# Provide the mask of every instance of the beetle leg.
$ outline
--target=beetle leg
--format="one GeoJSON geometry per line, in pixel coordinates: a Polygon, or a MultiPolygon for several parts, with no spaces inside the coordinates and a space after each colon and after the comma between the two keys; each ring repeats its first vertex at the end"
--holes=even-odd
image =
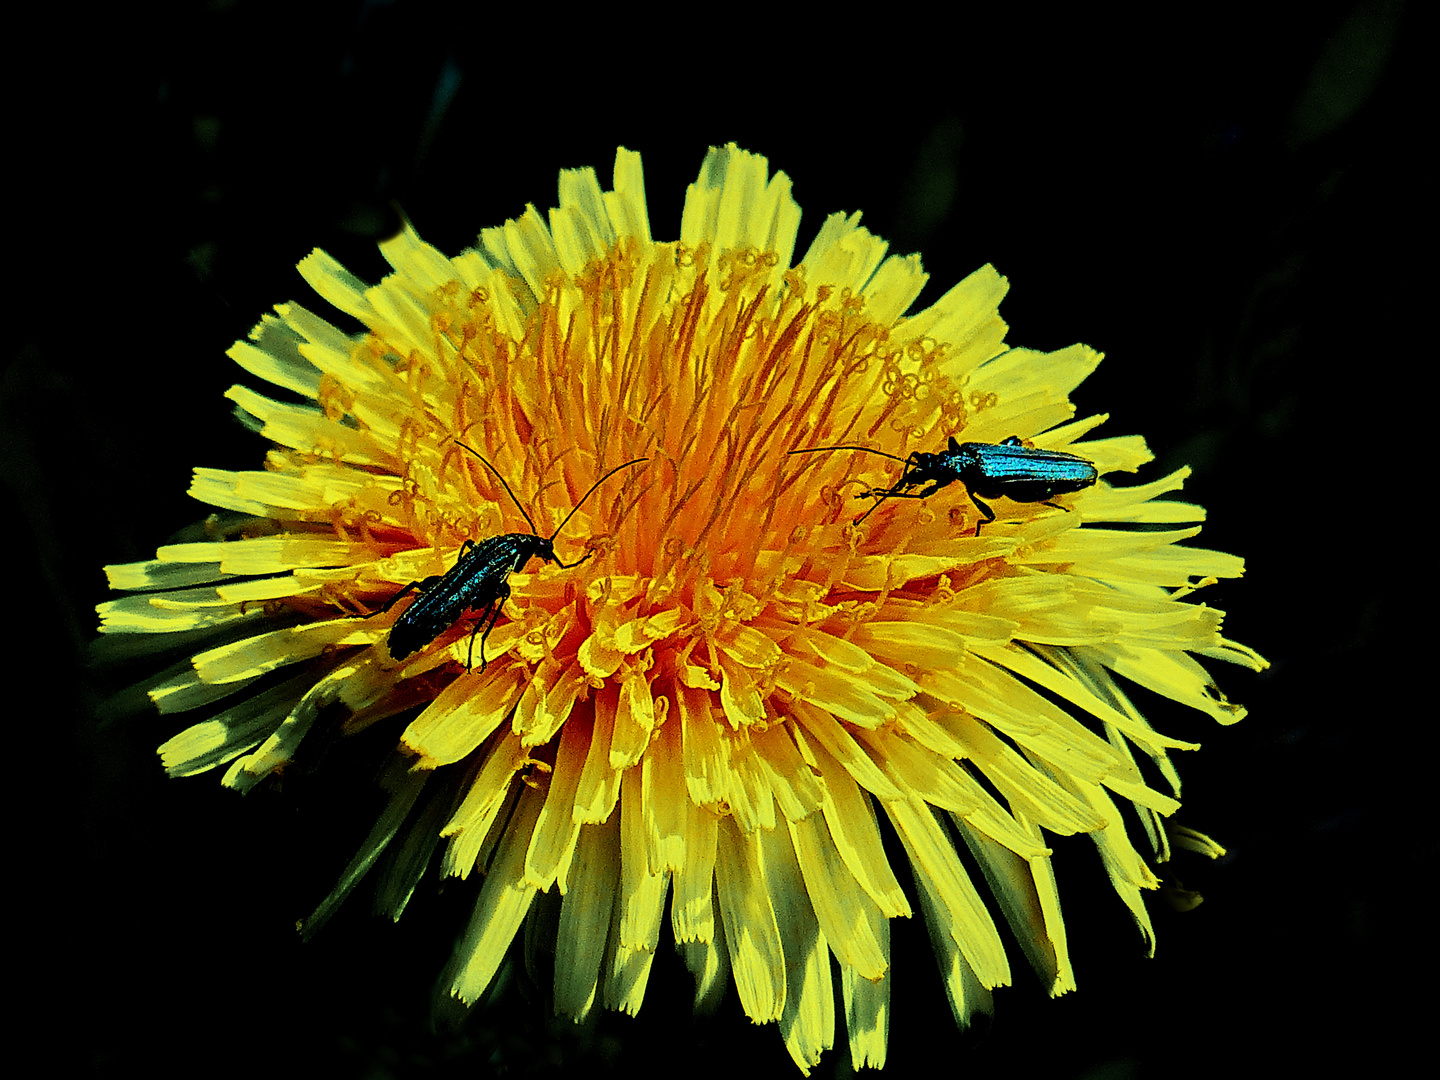
{"type": "Polygon", "coordinates": [[[867,518],[886,498],[919,499],[924,499],[945,485],[941,481],[935,481],[930,489],[922,492],[907,491],[899,484],[892,488],[886,489],[877,488],[863,495],[856,496],[857,498],[876,497],[876,503],[853,523],[857,525],[867,518]]]}
{"type": "Polygon", "coordinates": [[[984,516],[984,520],[978,523],[977,522],[975,535],[978,539],[982,525],[990,523],[994,521],[996,516],[994,512],[976,496],[972,493],[970,496],[973,504],[979,509],[984,516]]]}
{"type": "Polygon", "coordinates": [[[473,670],[473,651],[476,634],[480,632],[481,625],[484,624],[484,631],[481,635],[482,664],[481,671],[482,675],[488,665],[488,661],[485,655],[485,644],[503,606],[510,595],[509,583],[501,583],[495,600],[485,614],[476,624],[471,636],[467,656],[467,671],[473,670]]]}
{"type": "Polygon", "coordinates": [[[921,469],[917,457],[917,452],[912,452],[905,460],[905,464],[901,476],[893,487],[900,489],[911,485],[916,482],[910,480],[911,476],[921,469]]]}
{"type": "Polygon", "coordinates": [[[938,489],[933,488],[925,492],[907,491],[897,488],[889,489],[874,489],[867,493],[855,497],[862,498],[872,497],[877,499],[876,505],[888,498],[917,499],[924,499],[938,489]]]}
{"type": "Polygon", "coordinates": [[[883,500],[883,495],[863,514],[854,520],[853,524],[857,526],[870,516],[883,500]]]}
{"type": "MultiPolygon", "coordinates": [[[[922,498],[926,496],[910,492],[910,488],[915,488],[926,482],[926,479],[911,479],[913,474],[909,465],[894,485],[888,488],[874,488],[858,497],[878,496],[885,497],[922,498]]],[[[939,481],[933,481],[935,486],[930,489],[932,492],[942,485],[939,481]]]]}
{"type": "MultiPolygon", "coordinates": [[[[875,503],[862,515],[854,521],[855,526],[859,524],[874,512],[883,501],[888,498],[918,499],[924,497],[916,493],[903,491],[897,488],[890,489],[873,489],[868,495],[876,498],[875,503]]],[[[867,496],[856,496],[862,498],[867,496]]]]}
{"type": "Polygon", "coordinates": [[[443,575],[433,575],[424,579],[410,582],[393,595],[378,611],[370,614],[379,614],[387,611],[401,599],[412,591],[423,592],[440,581],[443,575]]]}
{"type": "MultiPolygon", "coordinates": [[[[910,498],[921,498],[925,496],[907,492],[909,488],[924,482],[910,479],[919,470],[920,465],[916,458],[916,452],[912,452],[904,461],[904,467],[900,476],[892,487],[886,488],[873,488],[856,496],[856,498],[875,498],[876,502],[853,523],[859,525],[887,498],[893,497],[910,498]]],[[[930,491],[936,490],[941,485],[937,484],[930,491]]]]}
{"type": "Polygon", "coordinates": [[[557,557],[554,561],[561,568],[569,569],[578,566],[589,559],[594,553],[594,549],[587,549],[586,554],[574,563],[568,564],[563,563],[557,557]]]}

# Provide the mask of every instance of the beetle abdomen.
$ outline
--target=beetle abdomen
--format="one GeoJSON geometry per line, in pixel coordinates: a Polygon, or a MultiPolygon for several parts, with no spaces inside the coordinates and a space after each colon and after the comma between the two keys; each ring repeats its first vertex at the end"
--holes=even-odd
{"type": "Polygon", "coordinates": [[[386,644],[393,659],[401,660],[427,645],[457,621],[465,612],[489,607],[509,593],[507,581],[509,574],[519,571],[538,550],[540,538],[530,534],[516,533],[497,536],[472,544],[440,580],[419,594],[392,625],[386,644]]]}

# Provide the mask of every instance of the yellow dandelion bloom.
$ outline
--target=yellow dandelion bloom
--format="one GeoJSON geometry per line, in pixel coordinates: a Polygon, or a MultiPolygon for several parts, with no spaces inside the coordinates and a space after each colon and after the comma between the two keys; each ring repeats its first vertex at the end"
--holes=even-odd
{"type": "MultiPolygon", "coordinates": [[[[388,808],[306,928],[314,931],[385,853],[381,906],[397,919],[427,864],[484,879],[446,979],[454,996],[471,1003],[485,990],[526,918],[545,919],[557,1014],[639,1009],[665,921],[703,999],[730,981],[755,1023],[774,1022],[802,1071],[834,1044],[836,967],[853,1064],[884,1064],[890,988],[889,920],[923,913],[956,1017],[963,1023],[1012,977],[997,915],[1054,995],[1074,986],[1050,852],[1057,836],[1089,835],[1118,895],[1148,937],[1144,890],[1155,888],[1179,785],[1169,751],[1194,747],[1153,730],[1124,690],[1135,683],[1230,723],[1242,717],[1194,657],[1265,666],[1259,655],[1220,636],[1222,613],[1188,598],[1200,584],[1242,573],[1240,558],[1188,546],[1204,510],[1169,499],[1187,473],[1111,487],[1150,459],[1140,436],[1091,437],[1106,417],[1075,418],[1068,396],[1102,358],[1084,345],[1047,353],[1008,347],[998,308],[1008,283],[987,265],[925,310],[906,315],[926,279],[917,257],[895,257],[852,216],[831,215],[801,258],[793,251],[800,214],[787,177],[734,146],[710,152],[687,195],[678,242],[652,239],[638,154],[620,150],[608,192],[589,169],[561,173],[559,207],[483,231],[475,249],[447,258],[407,229],[381,247],[394,272],[372,287],[317,250],[298,266],[319,297],[367,328],[352,337],[298,303],[280,305],[229,356],[285,399],[238,385],[228,392],[243,418],[273,444],[261,471],[196,470],[191,495],[232,515],[213,518],[214,540],[162,547],[153,561],[107,568],[112,586],[132,594],[100,606],[107,634],[191,634],[200,649],[149,691],[160,711],[205,715],[159,748],[164,767],[176,777],[224,766],[224,785],[246,791],[282,770],[317,727],[394,725],[388,808]],[[1068,452],[1093,463],[1103,479],[1077,491],[1019,501],[958,482],[921,498],[878,498],[905,475],[893,458],[943,450],[949,438],[995,446],[1017,435],[1023,447],[1068,452]],[[436,610],[413,649],[390,650],[390,627],[425,598],[436,610]],[[475,593],[429,593],[458,563],[475,593]],[[546,562],[531,531],[547,538],[574,509],[546,562]],[[891,859],[908,859],[916,893],[903,892],[891,859]],[[1134,846],[1126,821],[1146,837],[1149,857],[1134,846]]],[[[1175,840],[1215,854],[1203,836],[1175,840]]]]}

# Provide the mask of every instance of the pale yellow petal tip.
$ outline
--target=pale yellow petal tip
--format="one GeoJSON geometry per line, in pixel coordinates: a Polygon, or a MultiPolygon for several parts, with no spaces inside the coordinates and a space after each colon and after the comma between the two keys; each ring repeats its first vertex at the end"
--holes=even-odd
{"type": "Polygon", "coordinates": [[[1271,666],[1270,661],[1250,647],[1228,639],[1221,638],[1217,649],[1212,652],[1207,650],[1205,654],[1247,667],[1256,672],[1263,672],[1271,666]]]}
{"type": "Polygon", "coordinates": [[[1211,859],[1218,859],[1228,852],[1224,847],[1205,834],[1181,825],[1170,825],[1167,830],[1171,842],[1176,848],[1197,853],[1211,859]]]}
{"type": "Polygon", "coordinates": [[[1204,902],[1204,898],[1198,891],[1186,889],[1174,883],[1167,883],[1162,890],[1162,898],[1168,907],[1179,913],[1189,912],[1197,908],[1204,902]]]}
{"type": "MultiPolygon", "coordinates": [[[[188,768],[195,761],[225,746],[228,734],[227,728],[218,721],[208,721],[189,728],[164,743],[157,749],[162,765],[171,776],[189,775],[193,772],[204,770],[188,768]]],[[[215,766],[207,765],[202,768],[210,768],[215,766]]]]}

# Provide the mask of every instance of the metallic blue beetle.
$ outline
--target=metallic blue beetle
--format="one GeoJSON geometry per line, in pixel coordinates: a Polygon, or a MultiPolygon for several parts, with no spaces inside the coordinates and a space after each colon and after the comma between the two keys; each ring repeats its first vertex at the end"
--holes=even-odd
{"type": "Polygon", "coordinates": [[[567,569],[583,564],[593,553],[592,549],[574,563],[566,564],[555,557],[554,538],[591,494],[610,476],[649,458],[634,459],[610,470],[587,491],[549,538],[537,535],[533,523],[499,472],[477,451],[457,440],[457,444],[475,455],[496,476],[531,528],[531,534],[504,534],[476,542],[467,539],[462,545],[460,556],[448,572],[408,584],[385,603],[384,612],[413,590],[420,593],[392,624],[387,643],[392,659],[401,660],[429,644],[468,611],[485,609],[472,632],[467,657],[467,670],[473,666],[473,650],[476,634],[481,636],[482,674],[488,662],[483,654],[486,640],[511,592],[508,582],[509,574],[520,572],[533,556],[567,569]]]}
{"type": "Polygon", "coordinates": [[[790,454],[843,450],[868,452],[902,462],[906,468],[893,486],[864,492],[856,498],[875,498],[875,502],[854,524],[864,521],[887,498],[924,499],[957,480],[964,484],[972,502],[985,517],[976,527],[995,520],[995,514],[981,499],[1006,497],[1019,502],[1035,502],[1056,506],[1048,501],[1058,495],[1079,491],[1096,483],[1099,473],[1092,463],[1074,454],[1026,447],[1017,435],[996,444],[969,442],[959,445],[953,436],[948,439],[948,449],[939,453],[913,452],[905,459],[864,446],[842,445],[792,450],[790,454]],[[923,491],[910,490],[928,485],[923,491]]]}

